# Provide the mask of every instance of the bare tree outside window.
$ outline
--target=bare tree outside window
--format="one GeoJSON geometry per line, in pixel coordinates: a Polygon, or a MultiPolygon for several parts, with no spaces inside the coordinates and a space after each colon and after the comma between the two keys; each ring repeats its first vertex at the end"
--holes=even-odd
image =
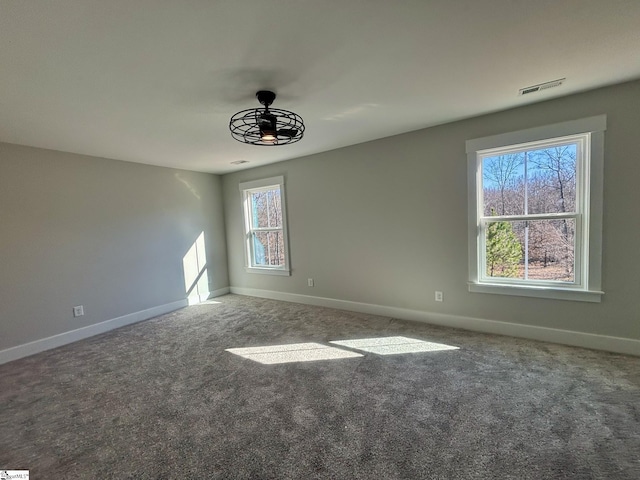
{"type": "Polygon", "coordinates": [[[522,169],[524,162],[524,157],[522,153],[509,154],[501,155],[487,159],[483,163],[483,180],[485,184],[490,186],[490,188],[485,188],[485,215],[491,215],[491,210],[494,209],[497,215],[512,215],[524,213],[523,208],[523,199],[520,190],[523,178],[522,175],[522,169]]]}

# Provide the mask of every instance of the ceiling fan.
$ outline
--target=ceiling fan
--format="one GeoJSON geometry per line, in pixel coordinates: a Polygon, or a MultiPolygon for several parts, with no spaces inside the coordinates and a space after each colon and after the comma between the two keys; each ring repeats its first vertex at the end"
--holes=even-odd
{"type": "Polygon", "coordinates": [[[304,135],[305,126],[301,117],[293,112],[281,109],[269,108],[277,96],[273,91],[261,90],[256,93],[257,99],[265,108],[248,109],[241,111],[232,116],[229,125],[232,137],[236,140],[246,144],[266,146],[273,146],[290,144],[299,141],[304,135]]]}

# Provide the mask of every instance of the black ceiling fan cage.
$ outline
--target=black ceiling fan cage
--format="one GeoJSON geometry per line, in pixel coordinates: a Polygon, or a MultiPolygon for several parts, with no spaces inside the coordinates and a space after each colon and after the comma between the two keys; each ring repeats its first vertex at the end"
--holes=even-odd
{"type": "Polygon", "coordinates": [[[258,91],[256,96],[264,108],[242,110],[231,117],[229,127],[232,137],[236,140],[243,143],[262,146],[274,146],[291,144],[300,141],[304,135],[305,127],[303,120],[299,115],[291,111],[269,107],[275,98],[275,93],[267,91],[258,91]]]}

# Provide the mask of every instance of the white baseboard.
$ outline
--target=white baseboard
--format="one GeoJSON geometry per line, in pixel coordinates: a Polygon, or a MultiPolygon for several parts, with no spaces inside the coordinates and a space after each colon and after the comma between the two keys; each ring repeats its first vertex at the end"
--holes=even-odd
{"type": "Polygon", "coordinates": [[[15,360],[47,350],[68,344],[124,326],[152,318],[187,306],[187,300],[185,299],[154,307],[77,329],[41,339],[6,349],[0,351],[0,364],[6,363],[15,360]]]}
{"type": "Polygon", "coordinates": [[[193,294],[187,298],[188,305],[195,305],[205,301],[209,299],[213,298],[230,293],[230,287],[223,287],[225,288],[218,289],[211,292],[204,292],[199,294],[197,293],[193,294]]]}
{"type": "Polygon", "coordinates": [[[640,340],[608,336],[572,331],[497,321],[478,318],[444,314],[371,304],[319,297],[248,288],[230,287],[231,293],[339,309],[426,323],[487,333],[516,337],[625,354],[640,356],[640,340]]]}
{"type": "Polygon", "coordinates": [[[186,299],[173,302],[108,320],[95,324],[34,341],[6,349],[0,351],[0,365],[15,360],[47,350],[61,346],[124,326],[152,318],[187,306],[205,301],[212,298],[230,293],[230,287],[224,287],[205,294],[193,296],[186,299]]]}
{"type": "Polygon", "coordinates": [[[230,287],[224,287],[210,292],[208,297],[209,299],[228,294],[230,293],[230,287]]]}

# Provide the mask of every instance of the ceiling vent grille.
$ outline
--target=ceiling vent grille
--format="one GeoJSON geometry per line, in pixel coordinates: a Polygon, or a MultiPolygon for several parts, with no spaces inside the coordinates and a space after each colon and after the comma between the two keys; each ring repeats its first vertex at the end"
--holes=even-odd
{"type": "Polygon", "coordinates": [[[537,92],[562,85],[567,78],[559,79],[532,86],[526,87],[519,90],[519,95],[524,95],[533,93],[537,92]]]}

